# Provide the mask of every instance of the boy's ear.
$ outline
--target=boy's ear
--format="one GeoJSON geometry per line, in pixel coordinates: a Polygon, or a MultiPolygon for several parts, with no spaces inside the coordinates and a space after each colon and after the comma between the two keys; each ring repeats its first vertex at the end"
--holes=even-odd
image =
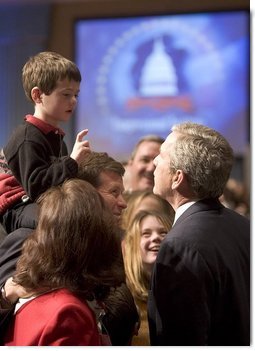
{"type": "Polygon", "coordinates": [[[41,103],[42,99],[41,101],[41,92],[39,88],[38,87],[34,87],[31,91],[31,97],[35,104],[36,103],[41,103]]]}

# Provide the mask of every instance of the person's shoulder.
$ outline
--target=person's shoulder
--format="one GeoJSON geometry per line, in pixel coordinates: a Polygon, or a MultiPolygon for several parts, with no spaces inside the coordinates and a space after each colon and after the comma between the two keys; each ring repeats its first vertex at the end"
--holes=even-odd
{"type": "Polygon", "coordinates": [[[34,319],[36,329],[39,330],[40,328],[44,330],[44,336],[41,337],[41,341],[42,345],[59,345],[68,346],[75,345],[79,346],[86,345],[100,345],[99,338],[95,317],[93,313],[86,304],[85,300],[81,300],[71,292],[64,288],[62,289],[57,289],[43,294],[28,302],[27,306],[24,310],[25,314],[23,315],[25,322],[32,315],[34,319]],[[57,334],[61,338],[57,340],[57,334]]]}
{"type": "Polygon", "coordinates": [[[53,290],[38,296],[35,300],[36,305],[43,305],[47,309],[53,311],[60,313],[67,311],[73,311],[75,314],[78,311],[83,314],[91,315],[92,312],[85,300],[83,300],[68,290],[68,289],[63,288],[59,289],[53,290]]]}
{"type": "Polygon", "coordinates": [[[207,229],[207,224],[202,219],[202,222],[197,220],[191,215],[177,222],[170,230],[166,236],[161,244],[160,250],[163,255],[167,253],[172,253],[180,254],[187,251],[191,252],[195,252],[199,251],[200,246],[204,244],[203,243],[205,238],[205,233],[207,229]]]}
{"type": "Polygon", "coordinates": [[[224,214],[227,216],[232,218],[241,223],[243,223],[247,225],[250,225],[250,219],[244,215],[243,215],[232,209],[225,207],[223,209],[224,214]]]}
{"type": "Polygon", "coordinates": [[[73,304],[81,304],[81,299],[77,296],[65,288],[60,288],[62,289],[57,289],[50,292],[49,292],[52,296],[52,301],[59,301],[68,304],[68,303],[73,304]]]}
{"type": "Polygon", "coordinates": [[[53,289],[43,293],[37,296],[35,300],[37,302],[45,304],[53,304],[55,305],[64,303],[69,302],[77,301],[77,298],[68,290],[64,288],[59,288],[61,289],[53,289]]]}
{"type": "Polygon", "coordinates": [[[27,128],[27,123],[25,122],[23,123],[18,125],[12,132],[9,139],[9,142],[13,140],[18,136],[20,135],[24,135],[25,132],[27,128]]]}
{"type": "Polygon", "coordinates": [[[7,143],[3,148],[3,151],[6,157],[9,158],[13,156],[17,151],[21,145],[28,142],[30,143],[31,142],[39,144],[44,144],[44,138],[41,131],[30,123],[24,122],[24,124],[19,125],[12,133],[7,143]]]}
{"type": "Polygon", "coordinates": [[[16,142],[20,140],[24,140],[26,139],[31,135],[38,134],[42,134],[40,130],[30,123],[29,123],[25,121],[21,124],[16,127],[11,134],[11,135],[7,144],[7,147],[10,143],[15,142],[16,142]]]}

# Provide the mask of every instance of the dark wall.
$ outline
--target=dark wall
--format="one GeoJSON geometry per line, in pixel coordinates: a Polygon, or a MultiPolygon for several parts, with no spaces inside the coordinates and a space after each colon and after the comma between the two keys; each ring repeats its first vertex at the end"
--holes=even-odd
{"type": "Polygon", "coordinates": [[[193,0],[195,1],[187,0],[129,0],[87,0],[79,1],[72,1],[59,4],[57,3],[53,5],[53,10],[51,34],[49,44],[51,48],[70,58],[73,58],[73,24],[76,19],[82,18],[112,16],[146,15],[153,14],[175,13],[186,12],[213,11],[235,9],[250,9],[250,2],[247,0],[193,0]]]}
{"type": "Polygon", "coordinates": [[[1,125],[0,130],[0,147],[4,145],[15,127],[20,124],[25,114],[29,113],[33,113],[34,109],[31,103],[26,100],[25,95],[23,91],[21,79],[21,71],[24,64],[29,57],[40,51],[45,50],[48,46],[48,41],[50,34],[50,5],[14,5],[0,5],[0,92],[0,100],[1,112],[0,121],[1,125]]]}

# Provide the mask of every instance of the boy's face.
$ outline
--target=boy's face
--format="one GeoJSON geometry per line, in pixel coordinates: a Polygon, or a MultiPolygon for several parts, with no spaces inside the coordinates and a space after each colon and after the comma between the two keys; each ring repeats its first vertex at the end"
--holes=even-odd
{"type": "Polygon", "coordinates": [[[35,116],[42,119],[46,122],[54,126],[58,126],[60,122],[65,122],[69,120],[73,113],[75,109],[77,104],[77,100],[80,86],[80,83],[72,80],[65,79],[61,81],[58,81],[56,87],[50,95],[45,95],[43,92],[40,96],[41,100],[40,103],[36,103],[35,110],[35,116]]]}

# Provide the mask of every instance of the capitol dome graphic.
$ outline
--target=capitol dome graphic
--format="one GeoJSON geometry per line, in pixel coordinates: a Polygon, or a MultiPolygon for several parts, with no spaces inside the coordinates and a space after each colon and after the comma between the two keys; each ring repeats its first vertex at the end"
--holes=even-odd
{"type": "Polygon", "coordinates": [[[177,81],[177,77],[176,73],[171,57],[166,53],[163,41],[161,38],[155,40],[152,51],[146,59],[143,67],[141,73],[140,83],[140,87],[139,92],[141,97],[171,96],[174,96],[178,94],[177,81]]]}

